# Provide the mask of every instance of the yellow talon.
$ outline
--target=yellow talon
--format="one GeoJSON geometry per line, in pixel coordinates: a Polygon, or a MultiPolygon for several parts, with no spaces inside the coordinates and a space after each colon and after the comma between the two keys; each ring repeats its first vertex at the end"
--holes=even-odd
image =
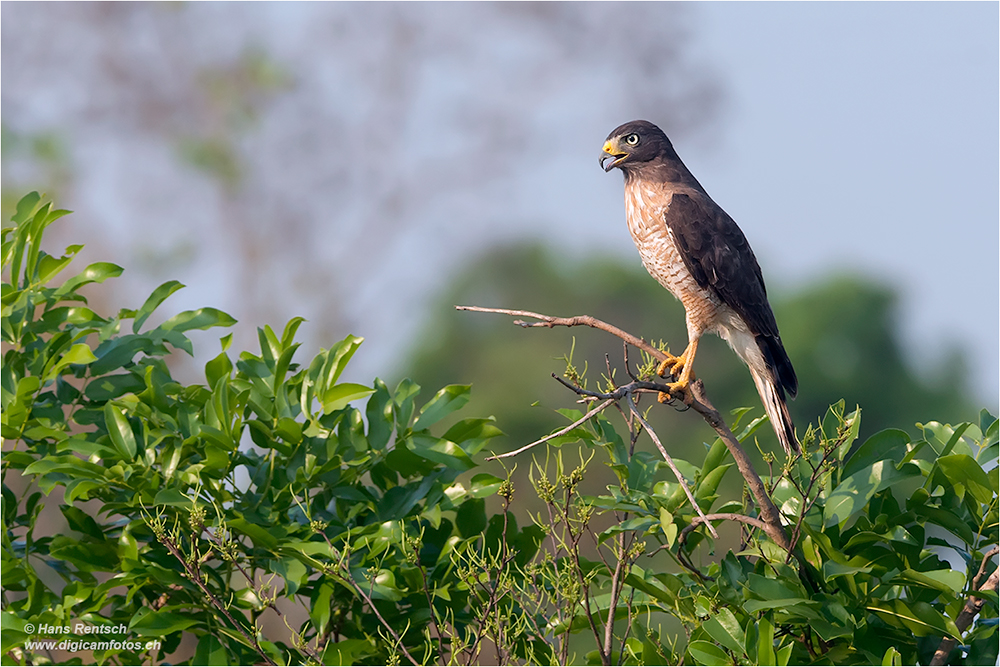
{"type": "Polygon", "coordinates": [[[683,357],[678,357],[668,354],[667,358],[660,363],[656,370],[656,374],[662,377],[666,377],[669,370],[669,375],[678,376],[678,368],[683,368],[685,361],[683,357]]]}
{"type": "Polygon", "coordinates": [[[681,356],[674,356],[667,353],[667,358],[661,362],[656,371],[659,376],[666,377],[669,370],[669,375],[677,378],[676,382],[666,383],[670,393],[662,392],[658,393],[658,402],[664,403],[672,399],[671,394],[681,394],[686,391],[691,381],[695,377],[692,370],[694,357],[697,347],[697,338],[688,343],[690,344],[681,356]]]}

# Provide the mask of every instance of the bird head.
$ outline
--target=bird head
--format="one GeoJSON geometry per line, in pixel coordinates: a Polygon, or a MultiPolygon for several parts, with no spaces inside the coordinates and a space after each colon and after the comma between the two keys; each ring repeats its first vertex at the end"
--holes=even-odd
{"type": "Polygon", "coordinates": [[[624,169],[637,168],[658,158],[673,154],[673,149],[667,137],[659,127],[647,121],[639,120],[626,123],[613,130],[604,144],[599,163],[606,172],[616,167],[624,169]],[[611,162],[604,164],[609,158],[611,162]]]}

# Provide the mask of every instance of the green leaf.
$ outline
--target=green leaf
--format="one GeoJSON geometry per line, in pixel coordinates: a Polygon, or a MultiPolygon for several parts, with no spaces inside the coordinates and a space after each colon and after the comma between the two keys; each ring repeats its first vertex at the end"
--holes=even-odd
{"type": "Polygon", "coordinates": [[[38,270],[38,282],[41,284],[46,284],[72,262],[73,258],[80,248],[77,246],[75,250],[67,249],[68,255],[58,258],[47,255],[43,255],[39,261],[38,270]]]}
{"type": "Polygon", "coordinates": [[[918,636],[938,635],[961,639],[961,634],[951,619],[945,617],[938,611],[925,602],[909,602],[899,599],[892,599],[877,602],[867,607],[870,611],[874,612],[888,623],[906,629],[918,636]]]}
{"type": "Polygon", "coordinates": [[[29,218],[33,217],[42,198],[37,191],[32,191],[21,198],[16,205],[15,213],[10,220],[18,225],[28,221],[29,218]]]}
{"type": "Polygon", "coordinates": [[[274,428],[274,433],[282,438],[286,442],[292,444],[297,444],[301,442],[303,433],[303,427],[301,423],[293,419],[286,417],[279,418],[278,425],[274,428]]]}
{"type": "Polygon", "coordinates": [[[837,576],[850,575],[861,573],[871,573],[872,567],[861,567],[842,564],[832,560],[827,560],[823,562],[822,571],[824,579],[829,580],[837,576]]]}
{"type": "Polygon", "coordinates": [[[132,619],[129,625],[129,631],[142,636],[163,637],[185,629],[193,625],[198,621],[191,615],[184,615],[162,610],[155,611],[148,607],[143,607],[132,619]]]}
{"type": "Polygon", "coordinates": [[[138,333],[142,325],[161,303],[175,292],[184,287],[184,285],[178,281],[172,280],[164,283],[155,289],[135,315],[132,329],[133,333],[138,333]]]}
{"type": "Polygon", "coordinates": [[[368,436],[369,446],[373,449],[381,450],[385,447],[391,436],[393,428],[392,400],[387,388],[383,381],[376,378],[373,384],[374,392],[366,406],[366,415],[368,422],[368,436]]]}
{"type": "Polygon", "coordinates": [[[904,431],[897,429],[885,429],[871,436],[849,457],[842,470],[841,477],[846,478],[858,472],[864,468],[878,461],[889,460],[895,463],[900,461],[906,453],[906,446],[910,441],[910,436],[904,431]]]}
{"type": "Polygon", "coordinates": [[[491,474],[485,473],[481,473],[474,476],[471,481],[470,495],[475,498],[484,498],[494,495],[501,485],[503,484],[504,480],[491,474]]]}
{"type": "Polygon", "coordinates": [[[106,262],[98,262],[88,266],[79,274],[69,279],[60,286],[53,295],[56,299],[60,299],[74,292],[81,287],[87,284],[94,283],[101,283],[110,278],[117,277],[123,272],[123,268],[117,265],[106,262]]]}
{"type": "Polygon", "coordinates": [[[736,465],[734,462],[729,464],[717,466],[709,472],[704,477],[699,483],[695,491],[695,496],[701,506],[701,500],[714,496],[724,476],[729,469],[736,465]]]}
{"type": "Polygon", "coordinates": [[[719,466],[729,453],[729,449],[725,443],[721,438],[717,438],[712,445],[707,453],[702,468],[702,474],[706,475],[719,466]]]}
{"type": "Polygon", "coordinates": [[[457,444],[442,438],[417,434],[412,437],[412,452],[418,456],[428,460],[462,472],[477,467],[471,459],[457,444]]]}
{"type": "Polygon", "coordinates": [[[485,511],[485,500],[479,499],[471,499],[463,503],[459,508],[456,514],[456,524],[462,537],[468,539],[478,535],[487,527],[487,519],[485,511]]]}
{"type": "Polygon", "coordinates": [[[774,625],[769,616],[765,615],[759,619],[757,625],[758,635],[758,639],[756,655],[756,663],[759,665],[771,665],[776,663],[774,652],[774,625]]]}
{"type": "Polygon", "coordinates": [[[666,508],[661,507],[659,511],[659,518],[662,531],[663,530],[668,548],[673,546],[678,533],[678,526],[674,521],[673,516],[666,508]]]}
{"type": "Polygon", "coordinates": [[[79,541],[70,537],[60,535],[53,538],[49,550],[49,555],[56,560],[64,560],[72,562],[80,570],[90,572],[108,571],[119,568],[119,560],[117,548],[108,542],[79,541]]]}
{"type": "Polygon", "coordinates": [[[84,394],[89,400],[105,403],[114,399],[118,398],[127,393],[141,393],[145,387],[145,382],[131,373],[122,373],[124,374],[106,375],[95,378],[87,384],[84,394]]]}
{"type": "Polygon", "coordinates": [[[135,459],[137,444],[130,424],[122,409],[110,402],[104,406],[104,414],[108,432],[117,450],[126,461],[131,461],[135,459]]]}
{"type": "Polygon", "coordinates": [[[448,385],[437,392],[434,397],[423,406],[413,427],[415,431],[424,429],[432,425],[449,414],[459,409],[467,403],[470,397],[471,385],[448,385]]]}
{"type": "Polygon", "coordinates": [[[281,340],[281,347],[284,349],[288,349],[292,344],[297,330],[302,323],[306,321],[304,317],[293,317],[286,325],[281,340]]]}
{"type": "MultiPolygon", "coordinates": [[[[729,665],[733,664],[728,655],[721,649],[714,644],[710,642],[702,640],[695,640],[688,643],[687,651],[696,662],[696,664],[705,665],[729,665]]],[[[759,663],[762,664],[772,664],[770,663],[759,663]]]]}
{"type": "Polygon", "coordinates": [[[308,573],[304,564],[297,559],[292,557],[287,557],[277,561],[273,561],[272,571],[284,578],[286,584],[285,589],[286,596],[292,598],[306,578],[308,573]]]}
{"type": "Polygon", "coordinates": [[[997,492],[991,483],[987,474],[975,459],[965,454],[954,454],[956,455],[943,456],[937,460],[936,466],[944,475],[950,481],[955,485],[963,484],[978,502],[988,506],[992,501],[997,492]]]}
{"type": "Polygon", "coordinates": [[[420,392],[420,387],[410,379],[405,378],[399,382],[393,394],[393,401],[396,407],[394,411],[396,422],[396,426],[398,430],[409,428],[414,409],[414,403],[416,395],[420,392]]]}
{"type": "Polygon", "coordinates": [[[206,634],[201,637],[198,644],[191,664],[204,665],[227,665],[231,663],[224,645],[220,642],[218,638],[210,634],[206,634]]]}
{"type": "Polygon", "coordinates": [[[25,630],[26,620],[18,617],[14,613],[5,610],[0,613],[0,638],[0,648],[6,654],[10,649],[20,645],[30,635],[25,630]]]}
{"type": "Polygon", "coordinates": [[[99,541],[103,541],[106,539],[103,531],[94,518],[79,508],[64,505],[59,508],[66,518],[71,529],[89,536],[99,541]]]}
{"type": "Polygon", "coordinates": [[[184,495],[180,490],[172,488],[167,488],[159,491],[154,498],[154,505],[163,505],[185,507],[191,508],[195,504],[192,498],[184,495]]]}
{"type": "Polygon", "coordinates": [[[215,387],[218,381],[223,378],[229,378],[232,372],[233,366],[232,362],[224,351],[211,360],[206,363],[205,370],[206,380],[209,387],[215,387]]]}
{"type": "Polygon", "coordinates": [[[352,383],[341,383],[327,389],[322,396],[323,414],[328,414],[344,408],[352,401],[364,398],[372,394],[377,390],[363,385],[352,383]]]}
{"type": "Polygon", "coordinates": [[[907,569],[902,572],[890,583],[894,584],[901,583],[905,585],[916,584],[951,594],[957,594],[963,589],[965,582],[965,574],[954,570],[945,569],[930,571],[919,571],[907,569]]]}
{"type": "MultiPolygon", "coordinates": [[[[279,543],[279,539],[265,528],[256,524],[250,522],[243,518],[235,518],[228,523],[231,528],[248,536],[252,539],[255,545],[272,551],[278,548],[279,543]]],[[[277,532],[276,528],[272,529],[277,532]]]]}
{"type": "Polygon", "coordinates": [[[921,474],[916,465],[907,463],[898,471],[892,461],[882,460],[865,467],[843,480],[831,494],[826,503],[823,512],[825,527],[843,523],[855,513],[861,510],[877,492],[905,479],[921,474]]]}
{"type": "Polygon", "coordinates": [[[343,665],[348,666],[353,665],[359,660],[377,654],[377,649],[371,641],[362,639],[346,639],[340,641],[327,644],[322,657],[321,664],[328,665],[343,665]]]}
{"type": "Polygon", "coordinates": [[[495,418],[478,418],[464,419],[457,422],[446,431],[442,437],[467,447],[473,447],[473,453],[477,451],[490,439],[504,434],[495,424],[495,418]]]}
{"type": "Polygon", "coordinates": [[[721,608],[716,614],[702,624],[703,629],[716,641],[733,651],[738,655],[745,654],[745,633],[732,611],[726,608],[721,608]]]}
{"type": "Polygon", "coordinates": [[[333,586],[329,583],[322,583],[315,591],[312,599],[312,603],[309,608],[310,618],[317,633],[321,636],[326,633],[330,620],[332,612],[330,603],[333,592],[333,586]]]}
{"type": "Polygon", "coordinates": [[[801,604],[810,604],[810,599],[799,597],[794,597],[790,598],[779,598],[763,600],[749,600],[744,603],[743,607],[746,612],[751,613],[757,613],[758,611],[776,609],[784,609],[801,604]]]}
{"type": "Polygon", "coordinates": [[[91,350],[89,346],[83,343],[79,343],[74,345],[60,357],[53,367],[45,373],[44,381],[49,382],[59,375],[68,365],[85,365],[97,361],[97,358],[91,350]]]}
{"type": "Polygon", "coordinates": [[[203,330],[218,326],[227,327],[236,324],[236,320],[223,311],[213,308],[200,308],[200,309],[182,312],[172,317],[157,328],[167,331],[173,331],[182,332],[194,329],[203,330]]]}
{"type": "MultiPolygon", "coordinates": [[[[83,460],[71,454],[62,456],[49,456],[28,465],[24,470],[25,475],[65,474],[71,477],[81,477],[104,480],[107,471],[107,467],[83,460]]],[[[5,454],[5,459],[9,462],[13,454],[5,454]]]]}
{"type": "Polygon", "coordinates": [[[319,386],[325,388],[334,386],[346,366],[365,338],[349,335],[328,352],[327,362],[324,366],[319,386]]]}
{"type": "Polygon", "coordinates": [[[894,647],[889,647],[884,654],[882,660],[881,665],[884,667],[896,667],[902,665],[902,657],[900,652],[894,647]]]}
{"type": "MultiPolygon", "coordinates": [[[[804,597],[801,590],[790,588],[778,580],[752,573],[747,577],[747,583],[750,591],[756,596],[765,600],[772,599],[783,599],[800,598],[804,597]]],[[[783,579],[787,582],[787,577],[783,579]]]]}

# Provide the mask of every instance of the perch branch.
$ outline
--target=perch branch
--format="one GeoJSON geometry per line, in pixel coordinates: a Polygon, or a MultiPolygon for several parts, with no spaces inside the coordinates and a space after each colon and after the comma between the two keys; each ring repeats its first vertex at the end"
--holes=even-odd
{"type": "MultiPolygon", "coordinates": [[[[765,526],[764,530],[773,541],[785,550],[791,552],[793,546],[781,522],[780,512],[770,498],[762,481],[739,442],[719,413],[706,397],[703,382],[699,379],[691,382],[687,390],[680,395],[672,394],[700,414],[724,442],[732,455],[754,498],[760,516],[765,526]]],[[[521,327],[587,326],[607,332],[644,351],[660,361],[666,360],[668,356],[645,341],[601,320],[588,315],[565,318],[549,316],[529,311],[487,308],[472,306],[455,306],[459,310],[510,315],[517,317],[528,317],[539,321],[534,322],[514,321],[521,327]]],[[[642,389],[656,387],[656,383],[633,383],[620,388],[610,395],[616,394],[626,387],[645,384],[642,389]]],[[[627,392],[623,392],[619,398],[624,397],[627,392]]],[[[587,393],[584,389],[578,393],[587,393]]]]}
{"type": "Polygon", "coordinates": [[[534,322],[526,322],[522,320],[515,320],[513,324],[526,328],[541,327],[552,328],[556,326],[587,326],[607,332],[644,351],[656,357],[662,362],[667,356],[643,339],[634,336],[619,328],[588,315],[576,316],[567,318],[550,316],[523,310],[516,310],[487,308],[475,306],[455,306],[456,310],[510,315],[517,317],[529,317],[540,321],[534,322]]]}

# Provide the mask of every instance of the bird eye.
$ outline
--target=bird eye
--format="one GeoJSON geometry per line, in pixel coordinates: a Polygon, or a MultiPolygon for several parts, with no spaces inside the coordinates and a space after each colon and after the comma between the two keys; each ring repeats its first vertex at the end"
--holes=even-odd
{"type": "Polygon", "coordinates": [[[628,145],[633,146],[638,145],[640,139],[638,134],[633,133],[625,136],[625,141],[628,145]]]}

